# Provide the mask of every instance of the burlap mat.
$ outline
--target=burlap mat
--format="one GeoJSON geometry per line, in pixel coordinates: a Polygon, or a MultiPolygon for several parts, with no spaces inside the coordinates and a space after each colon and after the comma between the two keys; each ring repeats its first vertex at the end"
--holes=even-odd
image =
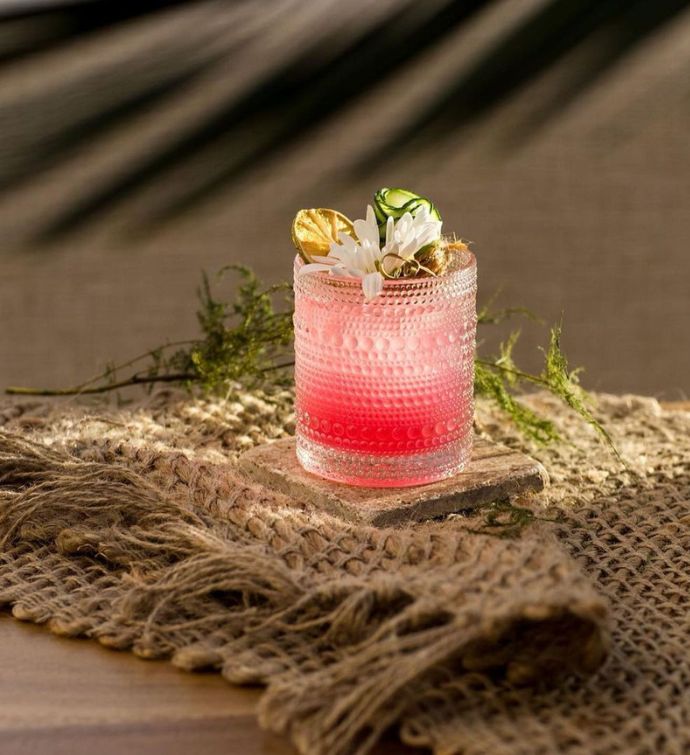
{"type": "Polygon", "coordinates": [[[349,525],[241,481],[227,461],[244,448],[291,430],[290,395],[246,396],[235,402],[213,403],[160,394],[141,407],[120,409],[62,404],[13,403],[0,407],[0,599],[18,618],[47,623],[55,633],[88,636],[146,657],[170,656],[183,669],[216,668],[231,682],[266,684],[259,714],[264,725],[289,736],[303,753],[342,755],[365,752],[388,727],[397,727],[406,742],[432,748],[435,753],[683,753],[690,749],[690,662],[688,650],[690,567],[690,413],[662,411],[653,399],[601,397],[600,410],[635,473],[622,469],[586,426],[543,395],[530,400],[555,415],[567,441],[542,450],[530,447],[483,404],[478,407],[478,424],[494,437],[536,455],[550,471],[553,486],[536,501],[520,502],[537,516],[524,528],[525,511],[505,528],[495,527],[493,510],[410,528],[379,530],[349,525]]]}

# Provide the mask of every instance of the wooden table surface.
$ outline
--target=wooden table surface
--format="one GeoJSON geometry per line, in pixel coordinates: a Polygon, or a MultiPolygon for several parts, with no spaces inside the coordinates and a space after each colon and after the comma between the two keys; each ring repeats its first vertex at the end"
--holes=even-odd
{"type": "MultiPolygon", "coordinates": [[[[151,754],[180,755],[295,755],[295,750],[283,739],[261,731],[254,715],[260,691],[233,687],[214,674],[190,674],[178,670],[166,662],[143,661],[128,653],[108,650],[93,641],[58,638],[44,628],[16,621],[6,614],[0,614],[0,754],[5,755],[90,755],[151,754]]],[[[418,751],[389,742],[378,747],[375,755],[410,755],[418,751]]],[[[669,408],[690,409],[690,402],[663,403],[669,408]]]]}
{"type": "MultiPolygon", "coordinates": [[[[46,628],[19,622],[7,614],[0,614],[0,754],[8,755],[159,755],[296,755],[289,742],[259,729],[254,713],[261,692],[231,686],[215,674],[193,674],[180,671],[165,661],[144,661],[128,653],[105,649],[95,642],[54,636],[46,628]]],[[[376,755],[409,755],[420,752],[389,742],[377,748],[376,755]]]]}

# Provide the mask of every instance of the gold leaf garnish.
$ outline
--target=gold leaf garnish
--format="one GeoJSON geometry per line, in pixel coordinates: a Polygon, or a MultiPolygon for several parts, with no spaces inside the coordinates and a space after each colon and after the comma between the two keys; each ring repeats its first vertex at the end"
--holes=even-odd
{"type": "Polygon", "coordinates": [[[329,252],[331,243],[337,242],[340,234],[345,233],[355,238],[354,226],[351,220],[338,211],[324,208],[301,209],[293,220],[291,232],[293,243],[301,257],[307,262],[311,262],[312,255],[326,256],[329,252]]]}

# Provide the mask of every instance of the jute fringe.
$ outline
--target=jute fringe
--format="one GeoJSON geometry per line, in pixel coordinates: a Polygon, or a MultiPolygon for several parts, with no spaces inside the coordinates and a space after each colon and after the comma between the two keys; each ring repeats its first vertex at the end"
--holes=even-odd
{"type": "MultiPolygon", "coordinates": [[[[690,574],[688,522],[690,415],[663,413],[652,400],[603,398],[602,407],[636,473],[622,470],[588,430],[541,395],[531,399],[555,413],[571,441],[539,452],[555,483],[541,500],[522,502],[536,513],[535,523],[511,539],[482,534],[482,513],[416,527],[380,530],[350,525],[242,480],[232,468],[231,457],[247,446],[290,430],[290,396],[245,396],[233,403],[194,402],[163,394],[142,407],[127,410],[15,403],[0,407],[0,599],[17,618],[48,624],[54,633],[87,636],[147,658],[168,657],[185,670],[216,668],[232,683],[266,685],[259,715],[264,726],[289,736],[302,753],[320,755],[366,753],[386,729],[397,725],[404,740],[444,753],[587,752],[684,752],[690,744],[690,706],[683,691],[690,683],[690,665],[686,648],[690,574]],[[613,628],[610,659],[602,666],[613,628]]],[[[481,404],[479,423],[509,444],[522,443],[481,404]]]]}

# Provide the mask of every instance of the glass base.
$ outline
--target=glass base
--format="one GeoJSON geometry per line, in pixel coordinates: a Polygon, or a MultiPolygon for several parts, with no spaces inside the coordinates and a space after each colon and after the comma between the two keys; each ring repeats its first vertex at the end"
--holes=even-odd
{"type": "Polygon", "coordinates": [[[451,477],[462,471],[470,460],[473,439],[469,437],[454,441],[432,451],[421,453],[401,455],[377,455],[343,450],[326,446],[298,436],[296,443],[297,458],[306,471],[333,481],[361,487],[407,487],[427,484],[451,477]]]}

